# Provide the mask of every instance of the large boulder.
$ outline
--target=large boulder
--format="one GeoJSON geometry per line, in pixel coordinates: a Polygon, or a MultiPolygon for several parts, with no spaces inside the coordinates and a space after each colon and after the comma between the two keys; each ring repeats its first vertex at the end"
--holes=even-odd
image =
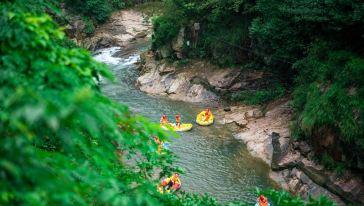
{"type": "Polygon", "coordinates": [[[323,195],[327,196],[334,201],[337,205],[344,206],[346,205],[339,196],[338,196],[312,181],[303,171],[295,167],[291,169],[286,169],[279,171],[275,171],[270,173],[270,177],[285,189],[294,194],[300,196],[305,199],[307,199],[311,196],[317,198],[323,195]]]}
{"type": "Polygon", "coordinates": [[[182,59],[184,57],[183,53],[183,49],[185,36],[185,28],[181,28],[179,32],[177,37],[172,41],[172,48],[174,51],[178,59],[182,59]]]}
{"type": "Polygon", "coordinates": [[[137,78],[136,85],[137,86],[141,89],[139,90],[152,94],[163,94],[166,90],[165,86],[161,82],[162,77],[160,76],[158,71],[155,69],[148,72],[137,78]]]}
{"type": "Polygon", "coordinates": [[[232,85],[236,79],[240,74],[240,70],[236,69],[232,69],[228,68],[229,69],[221,69],[216,71],[212,73],[212,75],[207,76],[207,79],[210,85],[216,88],[221,89],[226,89],[232,86],[232,85]]]}
{"type": "Polygon", "coordinates": [[[173,55],[173,51],[170,45],[168,44],[166,45],[165,45],[160,48],[159,49],[158,51],[161,56],[161,58],[165,59],[172,56],[173,55]]]}
{"type": "Polygon", "coordinates": [[[167,93],[170,94],[177,94],[186,93],[188,90],[190,86],[189,81],[186,76],[182,75],[184,74],[178,74],[171,83],[168,89],[167,88],[167,93]]]}
{"type": "Polygon", "coordinates": [[[170,73],[172,73],[176,71],[176,68],[172,66],[165,63],[161,64],[158,68],[158,70],[160,75],[164,75],[170,73]]]}
{"type": "Polygon", "coordinates": [[[274,171],[275,170],[279,169],[279,162],[288,152],[288,142],[285,142],[285,144],[281,145],[280,136],[278,133],[274,132],[271,134],[273,150],[271,167],[274,171]]]}
{"type": "Polygon", "coordinates": [[[207,102],[211,101],[215,101],[219,98],[212,92],[207,90],[203,85],[197,84],[193,84],[189,89],[187,93],[187,98],[189,98],[191,102],[202,102],[207,101],[207,102]]]}
{"type": "Polygon", "coordinates": [[[95,48],[96,49],[106,48],[116,44],[117,40],[113,37],[108,35],[103,35],[105,36],[101,36],[96,43],[95,48]]]}

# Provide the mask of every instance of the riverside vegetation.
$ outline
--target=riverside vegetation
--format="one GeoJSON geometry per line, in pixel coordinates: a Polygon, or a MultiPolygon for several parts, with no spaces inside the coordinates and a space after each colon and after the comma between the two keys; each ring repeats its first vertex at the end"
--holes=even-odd
{"type": "MultiPolygon", "coordinates": [[[[0,205],[220,205],[213,197],[184,193],[161,195],[156,189],[157,181],[153,176],[157,171],[163,176],[181,169],[173,167],[173,153],[158,154],[156,145],[150,136],[156,135],[166,141],[167,136],[158,126],[139,116],[130,113],[127,107],[118,104],[103,95],[98,89],[97,80],[100,76],[112,80],[112,76],[105,66],[94,61],[88,51],[78,48],[74,45],[70,48],[67,38],[60,27],[45,12],[57,12],[58,2],[39,0],[14,0],[0,3],[0,68],[0,135],[0,205]]],[[[306,205],[315,206],[334,205],[327,198],[311,199],[305,202],[298,197],[292,197],[288,193],[271,190],[256,192],[266,194],[274,205],[306,205]]],[[[86,13],[98,21],[103,18],[103,6],[99,4],[100,12],[88,13],[87,8],[75,3],[81,13],[86,13]]],[[[228,204],[231,205],[247,205],[243,202],[228,204]]],[[[118,3],[125,5],[125,1],[111,1],[118,3]]],[[[103,1],[89,0],[85,2],[107,2],[103,1]]],[[[355,95],[361,92],[359,87],[355,95]]]]}

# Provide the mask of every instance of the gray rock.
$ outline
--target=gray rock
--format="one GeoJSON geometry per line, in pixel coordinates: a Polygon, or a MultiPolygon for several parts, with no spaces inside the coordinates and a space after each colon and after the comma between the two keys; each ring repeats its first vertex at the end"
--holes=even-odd
{"type": "Polygon", "coordinates": [[[167,91],[168,94],[172,94],[183,93],[183,92],[188,90],[190,86],[189,82],[186,77],[185,77],[182,75],[177,75],[175,79],[171,84],[167,91]]]}
{"type": "Polygon", "coordinates": [[[236,80],[240,73],[240,70],[234,69],[222,69],[224,70],[219,70],[215,71],[212,75],[207,76],[207,79],[210,85],[216,88],[222,89],[226,89],[230,87],[234,82],[236,80]]]}
{"type": "Polygon", "coordinates": [[[281,171],[283,176],[286,177],[288,177],[290,173],[290,170],[289,169],[285,169],[281,171]]]}
{"type": "Polygon", "coordinates": [[[109,47],[115,44],[116,42],[116,41],[113,37],[109,36],[103,36],[97,40],[95,47],[95,49],[99,49],[109,47]]]}
{"type": "Polygon", "coordinates": [[[236,123],[240,122],[245,124],[248,123],[245,119],[245,112],[240,112],[242,113],[237,112],[237,113],[234,112],[226,115],[225,116],[225,117],[223,121],[223,122],[227,124],[234,123],[234,122],[236,123]]]}
{"type": "Polygon", "coordinates": [[[164,75],[170,73],[175,72],[175,67],[169,66],[165,63],[163,64],[161,64],[158,68],[159,73],[160,75],[164,75]]]}
{"type": "Polygon", "coordinates": [[[263,117],[263,114],[261,110],[257,108],[255,108],[255,109],[247,111],[245,115],[247,119],[252,118],[258,118],[263,117]]]}
{"type": "Polygon", "coordinates": [[[179,32],[177,37],[172,41],[172,49],[175,51],[177,58],[182,59],[184,57],[183,54],[183,48],[185,36],[185,28],[181,28],[179,32]]]}
{"type": "Polygon", "coordinates": [[[298,190],[300,186],[300,180],[298,178],[294,178],[290,180],[288,184],[289,188],[292,193],[297,194],[298,190]]]}
{"type": "Polygon", "coordinates": [[[307,199],[309,196],[308,189],[309,191],[309,186],[307,184],[303,184],[299,190],[298,193],[303,199],[307,199]]]}
{"type": "Polygon", "coordinates": [[[149,34],[145,31],[142,31],[138,33],[135,35],[135,38],[143,38],[147,36],[149,34]]]}
{"type": "Polygon", "coordinates": [[[308,154],[311,150],[310,146],[305,142],[303,141],[299,143],[298,148],[302,155],[307,156],[308,154]]]}
{"type": "Polygon", "coordinates": [[[236,125],[238,125],[240,127],[246,127],[246,126],[248,123],[248,121],[244,119],[240,119],[240,120],[235,121],[236,125]]]}
{"type": "Polygon", "coordinates": [[[300,178],[302,173],[302,172],[295,167],[295,168],[292,169],[290,173],[290,177],[293,177],[291,178],[295,177],[300,178]]]}
{"type": "Polygon", "coordinates": [[[231,108],[230,107],[226,107],[223,109],[226,113],[227,112],[231,111],[231,108]]]}
{"type": "Polygon", "coordinates": [[[307,184],[311,184],[312,182],[312,181],[305,173],[301,172],[300,175],[300,177],[299,177],[302,182],[302,183],[307,184]]]}
{"type": "Polygon", "coordinates": [[[279,141],[280,136],[279,135],[278,133],[274,132],[271,135],[272,140],[273,152],[272,158],[272,162],[271,166],[272,170],[280,170],[279,163],[283,155],[282,154],[281,145],[279,141]]]}
{"type": "Polygon", "coordinates": [[[293,143],[292,141],[292,147],[294,150],[298,150],[299,148],[299,142],[298,141],[294,141],[293,143]]]}
{"type": "Polygon", "coordinates": [[[159,50],[160,53],[162,58],[164,58],[164,59],[169,57],[172,56],[172,52],[173,52],[170,46],[168,45],[164,45],[166,46],[162,46],[159,50]]]}

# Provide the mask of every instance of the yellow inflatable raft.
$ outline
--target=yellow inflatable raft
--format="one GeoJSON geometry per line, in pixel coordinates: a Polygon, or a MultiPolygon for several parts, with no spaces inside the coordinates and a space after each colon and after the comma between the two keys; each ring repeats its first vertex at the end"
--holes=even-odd
{"type": "Polygon", "coordinates": [[[196,118],[196,123],[202,126],[207,126],[213,124],[214,120],[214,117],[212,113],[211,114],[208,120],[206,122],[205,119],[205,111],[203,111],[199,113],[196,118]]]}
{"type": "MultiPolygon", "coordinates": [[[[157,185],[157,190],[162,194],[167,193],[174,192],[178,191],[181,187],[181,182],[179,178],[178,178],[176,182],[176,185],[173,186],[167,189],[164,188],[162,184],[162,183],[157,185]]],[[[171,178],[168,178],[164,179],[164,181],[168,181],[169,182],[171,178]]]]}
{"type": "Polygon", "coordinates": [[[163,125],[161,123],[161,128],[165,130],[172,130],[178,132],[183,132],[191,130],[193,126],[191,123],[185,123],[180,125],[180,127],[177,127],[175,123],[170,123],[163,125]]]}

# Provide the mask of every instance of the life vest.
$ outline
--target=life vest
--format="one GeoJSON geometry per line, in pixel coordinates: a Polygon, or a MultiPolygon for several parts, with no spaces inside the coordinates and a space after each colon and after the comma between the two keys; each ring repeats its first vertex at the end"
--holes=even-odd
{"type": "Polygon", "coordinates": [[[162,181],[161,185],[164,187],[165,187],[171,183],[172,183],[171,189],[172,188],[176,190],[180,188],[181,184],[180,179],[178,178],[168,177],[170,178],[166,178],[162,181]]]}
{"type": "Polygon", "coordinates": [[[259,199],[259,206],[268,206],[268,201],[266,197],[262,196],[260,196],[259,199]]]}
{"type": "Polygon", "coordinates": [[[166,178],[162,181],[161,185],[164,187],[168,185],[171,180],[171,178],[166,178]]]}
{"type": "Polygon", "coordinates": [[[208,121],[210,117],[211,113],[209,110],[206,110],[205,113],[204,117],[205,115],[205,121],[208,121]]]}
{"type": "Polygon", "coordinates": [[[176,126],[180,127],[181,125],[181,119],[180,115],[176,115],[175,119],[176,117],[176,126]]]}
{"type": "Polygon", "coordinates": [[[173,178],[175,179],[171,178],[171,180],[173,183],[172,187],[174,190],[178,190],[180,188],[181,184],[180,179],[178,178],[173,178]]]}

